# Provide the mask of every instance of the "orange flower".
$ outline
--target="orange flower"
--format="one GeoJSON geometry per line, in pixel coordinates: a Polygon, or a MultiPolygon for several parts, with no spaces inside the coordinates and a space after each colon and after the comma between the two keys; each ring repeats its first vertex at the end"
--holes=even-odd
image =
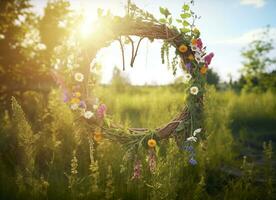
{"type": "Polygon", "coordinates": [[[148,145],[150,148],[154,148],[156,145],[156,140],[152,139],[149,139],[148,141],[148,145]]]}
{"type": "Polygon", "coordinates": [[[189,48],[185,45],[184,44],[180,45],[178,49],[181,53],[185,53],[188,49],[189,48]]]}
{"type": "Polygon", "coordinates": [[[205,65],[200,69],[200,73],[204,75],[204,73],[205,75],[208,69],[205,65]]]}
{"type": "Polygon", "coordinates": [[[188,58],[190,61],[194,60],[194,57],[191,53],[188,57],[188,58]]]}
{"type": "Polygon", "coordinates": [[[102,133],[97,131],[98,132],[95,132],[93,137],[96,142],[99,142],[102,138],[102,133]]]}
{"type": "Polygon", "coordinates": [[[196,45],[197,43],[197,39],[192,39],[191,43],[193,44],[191,45],[196,45]]]}

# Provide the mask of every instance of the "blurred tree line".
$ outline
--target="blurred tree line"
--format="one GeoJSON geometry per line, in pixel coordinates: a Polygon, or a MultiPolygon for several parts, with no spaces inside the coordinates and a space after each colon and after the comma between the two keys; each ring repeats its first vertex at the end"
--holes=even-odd
{"type": "Polygon", "coordinates": [[[5,0],[0,2],[0,99],[1,109],[9,108],[11,96],[14,96],[18,99],[22,99],[25,92],[32,91],[37,91],[45,97],[47,96],[54,84],[51,74],[55,57],[55,48],[68,38],[69,32],[72,27],[74,22],[69,2],[65,0],[61,0],[49,1],[44,10],[44,15],[40,17],[33,12],[30,0],[5,0]]]}
{"type": "Polygon", "coordinates": [[[241,76],[238,80],[233,82],[231,78],[229,84],[231,88],[237,91],[252,92],[264,92],[269,90],[274,91],[276,90],[276,58],[273,54],[275,54],[274,47],[274,41],[270,35],[270,30],[268,26],[267,29],[261,34],[259,39],[253,40],[247,47],[242,50],[241,54],[243,58],[243,67],[241,71],[241,76]]]}

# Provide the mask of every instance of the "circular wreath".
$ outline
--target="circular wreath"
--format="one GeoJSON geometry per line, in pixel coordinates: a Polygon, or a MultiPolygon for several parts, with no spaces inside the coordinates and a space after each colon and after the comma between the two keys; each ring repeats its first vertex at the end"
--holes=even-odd
{"type": "MultiPolygon", "coordinates": [[[[54,73],[56,80],[63,90],[65,99],[64,100],[80,119],[89,129],[89,141],[91,146],[95,143],[100,142],[103,138],[120,143],[129,151],[137,155],[137,151],[141,148],[149,149],[149,163],[151,171],[154,170],[156,159],[155,152],[155,148],[162,139],[175,138],[176,143],[180,149],[189,151],[189,163],[195,165],[196,163],[193,145],[197,140],[203,136],[202,130],[203,124],[203,99],[205,91],[206,74],[209,65],[214,55],[213,53],[206,54],[206,50],[200,38],[200,33],[198,29],[194,28],[194,22],[197,17],[190,9],[189,5],[184,5],[181,15],[181,19],[175,20],[183,26],[180,29],[172,25],[172,17],[169,11],[163,7],[159,9],[164,18],[157,20],[150,14],[131,4],[129,8],[128,14],[124,17],[113,16],[110,14],[103,15],[102,11],[99,12],[99,19],[95,27],[102,32],[95,32],[90,41],[82,44],[82,53],[88,55],[93,58],[91,65],[87,60],[83,60],[79,68],[70,70],[71,80],[67,82],[55,72],[54,73]],[[168,57],[169,47],[175,47],[175,56],[172,62],[172,67],[175,74],[178,64],[184,72],[184,80],[187,86],[187,98],[185,104],[179,114],[169,122],[163,126],[155,129],[141,128],[129,128],[116,124],[106,112],[108,107],[97,98],[93,91],[95,71],[95,58],[98,51],[102,48],[107,46],[113,41],[118,40],[121,47],[123,62],[123,70],[125,67],[124,54],[122,37],[125,37],[132,46],[132,54],[130,66],[133,66],[140,43],[145,37],[150,40],[159,39],[164,41],[163,45],[161,49],[162,62],[164,62],[164,56],[168,57]],[[130,36],[135,36],[140,37],[136,49],[133,41],[130,36]],[[188,22],[189,19],[192,23],[188,22]]],[[[139,159],[136,155],[135,160],[133,179],[139,177],[141,165],[139,159]]],[[[93,154],[90,159],[93,160],[93,154]]]]}

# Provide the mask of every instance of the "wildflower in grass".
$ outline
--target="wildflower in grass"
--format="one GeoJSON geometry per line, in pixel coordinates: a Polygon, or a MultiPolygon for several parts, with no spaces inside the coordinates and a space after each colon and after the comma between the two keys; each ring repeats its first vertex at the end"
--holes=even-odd
{"type": "Polygon", "coordinates": [[[192,142],[196,142],[197,140],[197,138],[193,136],[190,137],[189,138],[188,136],[187,141],[192,142]]]}
{"type": "Polygon", "coordinates": [[[155,142],[157,141],[153,139],[149,139],[147,143],[150,148],[155,148],[155,147],[157,143],[155,142]]]}
{"type": "Polygon", "coordinates": [[[184,75],[184,82],[186,83],[190,81],[192,77],[192,75],[188,73],[184,75]]]}
{"type": "Polygon", "coordinates": [[[133,176],[132,175],[132,180],[137,180],[141,178],[142,165],[140,160],[136,159],[134,167],[133,176]]]}
{"type": "Polygon", "coordinates": [[[187,52],[188,48],[185,44],[181,44],[183,45],[180,45],[178,49],[179,51],[179,52],[183,53],[187,52]]]}
{"type": "Polygon", "coordinates": [[[152,149],[150,149],[149,152],[148,162],[150,171],[152,173],[155,171],[156,167],[156,155],[154,150],[152,149]]]}
{"type": "Polygon", "coordinates": [[[76,81],[81,82],[84,80],[84,75],[82,73],[78,72],[76,73],[75,73],[74,77],[76,81]]]}
{"type": "Polygon", "coordinates": [[[195,165],[197,165],[197,161],[193,158],[195,157],[191,157],[189,161],[190,164],[194,166],[195,165]]]}
{"type": "Polygon", "coordinates": [[[99,131],[97,131],[95,132],[93,137],[96,142],[99,142],[102,138],[102,133],[99,131]]]}
{"type": "Polygon", "coordinates": [[[73,97],[79,98],[80,96],[81,98],[81,93],[79,92],[75,92],[74,94],[73,92],[73,97]]]}
{"type": "Polygon", "coordinates": [[[190,93],[193,95],[197,95],[199,91],[198,87],[194,86],[190,88],[190,93]]]}
{"type": "Polygon", "coordinates": [[[199,128],[195,130],[194,129],[193,136],[195,136],[199,133],[200,133],[202,129],[200,128],[199,128]]]}
{"type": "Polygon", "coordinates": [[[104,117],[106,113],[107,108],[105,104],[100,104],[97,109],[97,114],[98,118],[104,118],[104,117]]]}
{"type": "Polygon", "coordinates": [[[69,101],[70,98],[68,93],[65,89],[63,92],[63,102],[65,102],[65,103],[69,101]]]}
{"type": "Polygon", "coordinates": [[[79,106],[77,103],[74,103],[70,105],[70,108],[73,110],[77,110],[79,106]]]}
{"type": "Polygon", "coordinates": [[[73,104],[78,104],[80,101],[80,99],[78,98],[71,98],[70,103],[73,104]]]}
{"type": "Polygon", "coordinates": [[[79,107],[85,109],[87,108],[87,106],[85,102],[86,101],[81,100],[79,103],[79,107]]]}
{"type": "Polygon", "coordinates": [[[200,68],[200,72],[202,75],[206,74],[206,73],[208,69],[205,65],[204,66],[200,68]]]}
{"type": "Polygon", "coordinates": [[[84,118],[89,119],[94,116],[94,113],[90,111],[85,111],[83,115],[84,115],[84,118]]]}
{"type": "Polygon", "coordinates": [[[209,53],[211,54],[206,55],[204,58],[205,63],[207,67],[211,64],[212,58],[214,57],[214,53],[209,53]]]}

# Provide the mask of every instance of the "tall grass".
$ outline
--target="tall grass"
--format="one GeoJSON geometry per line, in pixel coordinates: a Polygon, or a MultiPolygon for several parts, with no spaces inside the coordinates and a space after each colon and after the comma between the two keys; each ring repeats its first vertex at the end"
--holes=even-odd
{"type": "MultiPolygon", "coordinates": [[[[187,161],[187,154],[178,148],[173,139],[161,142],[156,150],[157,162],[155,171],[151,174],[148,162],[148,150],[141,151],[142,177],[137,180],[132,180],[134,163],[132,156],[127,153],[117,144],[104,140],[98,143],[89,140],[89,133],[85,128],[78,125],[69,109],[60,100],[59,94],[56,90],[51,93],[46,107],[41,106],[39,96],[28,96],[28,102],[33,98],[37,98],[29,113],[30,105],[13,100],[13,118],[5,114],[1,114],[0,130],[0,199],[271,199],[275,198],[274,182],[275,178],[273,163],[273,142],[263,144],[263,165],[254,164],[249,157],[241,159],[243,141],[253,141],[257,144],[267,141],[275,136],[273,130],[275,126],[275,94],[270,93],[260,94],[244,94],[238,95],[232,92],[216,92],[213,88],[209,88],[205,100],[205,125],[204,130],[206,138],[198,143],[196,151],[197,166],[191,166],[187,161]],[[262,132],[267,134],[266,138],[262,137],[262,132]],[[250,132],[254,126],[254,132],[250,132]]],[[[185,98],[182,89],[166,86],[161,87],[130,87],[120,93],[109,87],[98,88],[97,93],[103,102],[107,104],[109,114],[113,115],[116,121],[120,121],[133,127],[142,127],[155,128],[165,123],[178,113],[185,103],[185,98]]]]}

